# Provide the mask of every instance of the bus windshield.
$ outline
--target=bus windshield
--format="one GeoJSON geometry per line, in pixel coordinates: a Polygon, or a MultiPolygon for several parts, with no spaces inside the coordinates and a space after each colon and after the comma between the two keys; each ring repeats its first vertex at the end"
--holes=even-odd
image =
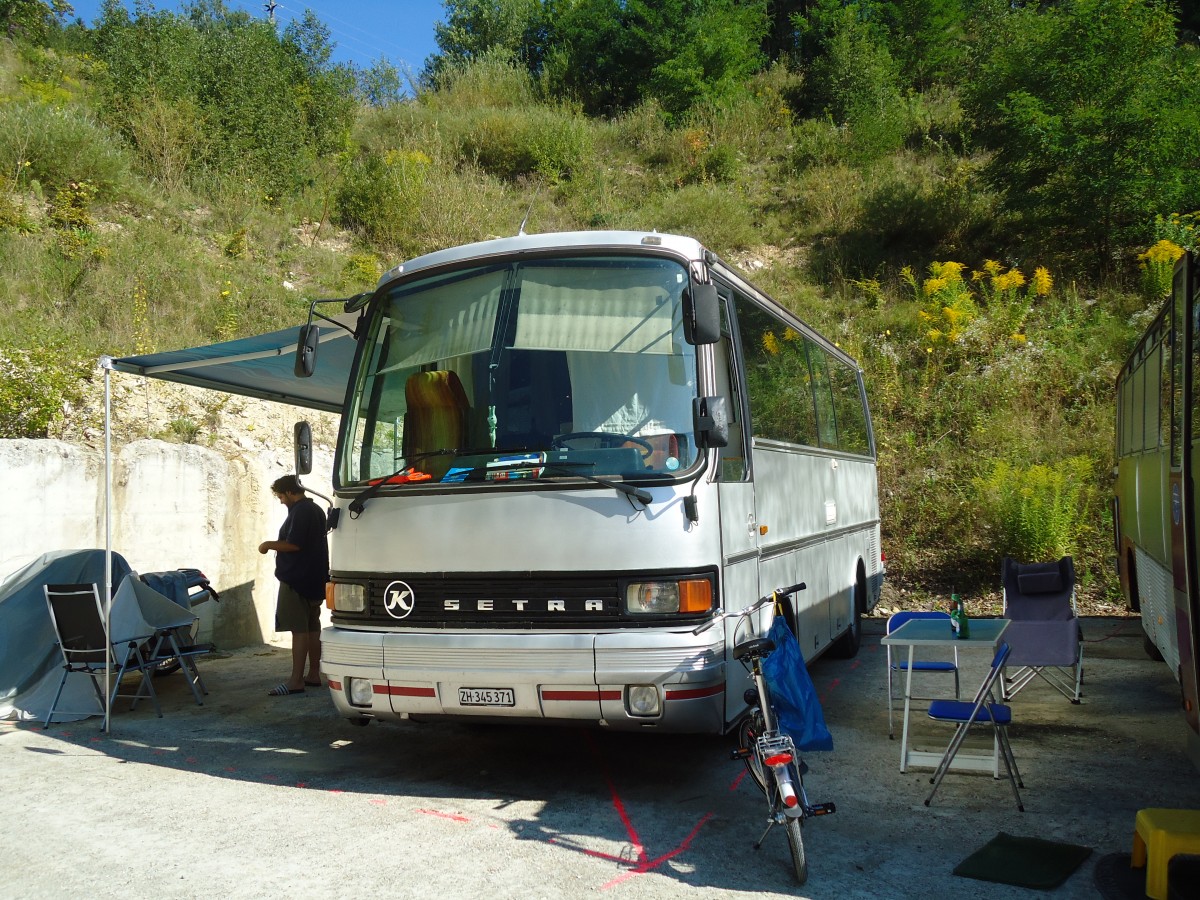
{"type": "Polygon", "coordinates": [[[674,476],[698,459],[692,432],[692,401],[697,395],[696,353],[683,337],[681,298],[688,281],[685,266],[664,258],[610,255],[543,258],[483,265],[401,282],[379,300],[359,349],[360,363],[343,439],[339,469],[340,483],[446,484],[598,477],[636,480],[674,476]]]}

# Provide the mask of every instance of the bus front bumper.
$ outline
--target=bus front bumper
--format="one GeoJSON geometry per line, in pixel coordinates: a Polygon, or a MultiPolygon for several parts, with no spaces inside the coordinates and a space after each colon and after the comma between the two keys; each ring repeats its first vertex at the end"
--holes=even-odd
{"type": "Polygon", "coordinates": [[[602,633],[385,633],[326,628],[322,636],[322,672],[327,677],[335,705],[341,714],[354,720],[456,719],[480,721],[592,723],[618,730],[655,730],[679,733],[722,733],[726,724],[726,671],[721,644],[708,644],[690,632],[648,631],[602,633]]]}

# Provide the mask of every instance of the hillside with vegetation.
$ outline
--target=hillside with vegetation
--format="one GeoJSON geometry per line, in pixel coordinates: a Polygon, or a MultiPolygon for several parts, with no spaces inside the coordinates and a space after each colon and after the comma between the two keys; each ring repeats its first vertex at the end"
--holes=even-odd
{"type": "MultiPolygon", "coordinates": [[[[1054,4],[979,0],[572,0],[449,0],[437,34],[440,51],[418,72],[402,72],[383,58],[365,70],[332,62],[329,30],[311,14],[283,30],[212,0],[198,0],[181,14],[108,2],[98,22],[79,23],[63,0],[0,2],[0,299],[0,437],[54,437],[69,433],[72,399],[95,374],[96,357],[175,349],[299,323],[311,298],[345,296],[370,288],[385,268],[433,249],[527,230],[654,229],[693,235],[857,358],[865,370],[879,453],[883,538],[891,583],[922,597],[957,590],[981,598],[996,590],[1001,556],[1041,559],[1072,552],[1091,603],[1117,603],[1110,512],[1115,373],[1165,295],[1174,258],[1195,245],[1200,189],[1200,63],[1194,22],[1159,0],[1063,0],[1054,4]]],[[[211,440],[199,420],[174,431],[178,440],[211,440]]]]}

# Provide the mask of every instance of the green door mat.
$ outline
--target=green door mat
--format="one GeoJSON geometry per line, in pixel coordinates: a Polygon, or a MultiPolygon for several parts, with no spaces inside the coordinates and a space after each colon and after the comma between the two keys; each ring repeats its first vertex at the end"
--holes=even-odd
{"type": "Polygon", "coordinates": [[[960,863],[953,871],[954,875],[987,881],[1031,888],[1052,889],[1063,883],[1091,853],[1091,848],[1035,838],[1014,836],[1001,832],[986,844],[960,863]]]}

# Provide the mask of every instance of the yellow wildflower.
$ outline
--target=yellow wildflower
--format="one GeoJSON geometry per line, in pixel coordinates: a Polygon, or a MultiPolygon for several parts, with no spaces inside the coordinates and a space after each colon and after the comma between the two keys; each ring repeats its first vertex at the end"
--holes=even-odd
{"type": "Polygon", "coordinates": [[[787,327],[784,332],[783,337],[784,341],[794,343],[800,339],[799,333],[790,327],[787,327]]]}
{"type": "Polygon", "coordinates": [[[763,346],[767,353],[773,356],[778,354],[780,349],[778,340],[772,331],[768,331],[763,334],[761,341],[763,346]]]}
{"type": "Polygon", "coordinates": [[[1169,240],[1163,239],[1138,256],[1139,262],[1148,262],[1172,264],[1184,254],[1184,249],[1169,240]]]}
{"type": "Polygon", "coordinates": [[[1004,274],[994,276],[992,284],[996,291],[1001,292],[1022,287],[1026,282],[1024,275],[1017,269],[1015,268],[1004,274]]]}
{"type": "Polygon", "coordinates": [[[1018,343],[1027,343],[1027,336],[1023,334],[1019,333],[1015,333],[1010,336],[1011,340],[1018,343]]]}
{"type": "Polygon", "coordinates": [[[1003,267],[1000,263],[994,260],[985,260],[984,269],[986,273],[994,277],[1000,273],[1003,267]]]}
{"type": "Polygon", "coordinates": [[[937,276],[926,279],[923,285],[923,291],[926,296],[933,296],[942,290],[947,286],[948,282],[946,278],[937,276]]]}
{"type": "Polygon", "coordinates": [[[952,261],[938,262],[934,261],[930,266],[931,274],[937,277],[944,278],[948,283],[951,282],[961,281],[961,275],[966,266],[961,263],[952,261]]]}
{"type": "Polygon", "coordinates": [[[1033,277],[1033,285],[1034,293],[1038,296],[1048,296],[1052,290],[1053,284],[1053,279],[1047,268],[1039,266],[1035,270],[1033,277]]]}

